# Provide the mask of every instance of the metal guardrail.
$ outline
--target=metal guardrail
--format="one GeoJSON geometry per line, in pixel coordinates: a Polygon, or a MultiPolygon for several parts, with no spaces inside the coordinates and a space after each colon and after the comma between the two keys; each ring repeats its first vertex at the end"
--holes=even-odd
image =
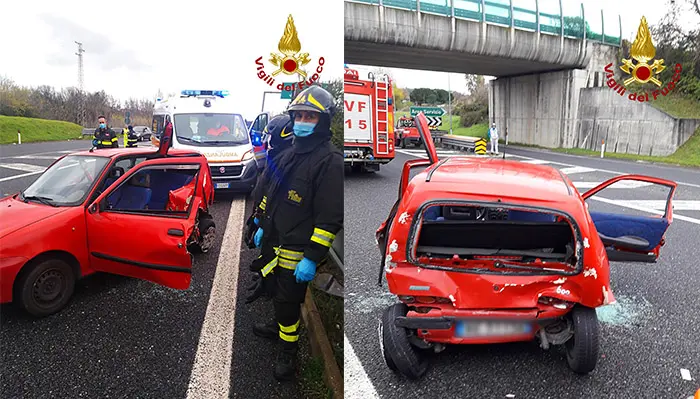
{"type": "Polygon", "coordinates": [[[344,0],[346,1],[414,11],[426,14],[432,14],[459,19],[478,21],[490,24],[511,27],[520,30],[532,31],[586,40],[619,47],[622,42],[622,27],[620,14],[612,18],[612,24],[606,25],[605,15],[602,9],[598,12],[591,12],[585,13],[583,3],[578,3],[568,0],[531,0],[535,10],[516,6],[512,3],[523,3],[516,0],[366,0],[344,0]],[[558,3],[558,7],[551,6],[558,3]]]}
{"type": "Polygon", "coordinates": [[[480,138],[476,137],[463,136],[449,135],[445,135],[439,138],[439,143],[443,146],[449,148],[453,148],[469,152],[474,152],[475,144],[480,138]]]}
{"type": "Polygon", "coordinates": [[[344,230],[341,229],[336,235],[336,237],[329,252],[329,254],[332,259],[339,267],[344,273],[344,230]]]}

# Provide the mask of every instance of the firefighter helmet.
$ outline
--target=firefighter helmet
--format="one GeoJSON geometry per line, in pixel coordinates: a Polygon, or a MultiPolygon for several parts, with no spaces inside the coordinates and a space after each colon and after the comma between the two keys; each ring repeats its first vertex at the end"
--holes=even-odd
{"type": "Polygon", "coordinates": [[[269,147],[277,150],[281,150],[291,145],[293,136],[293,122],[291,118],[288,114],[281,114],[272,118],[263,130],[263,141],[268,143],[269,147]]]}
{"type": "Polygon", "coordinates": [[[336,110],[334,99],[330,92],[317,85],[313,85],[299,93],[289,106],[288,111],[293,118],[293,111],[309,111],[321,113],[329,116],[329,118],[333,116],[336,110]]]}

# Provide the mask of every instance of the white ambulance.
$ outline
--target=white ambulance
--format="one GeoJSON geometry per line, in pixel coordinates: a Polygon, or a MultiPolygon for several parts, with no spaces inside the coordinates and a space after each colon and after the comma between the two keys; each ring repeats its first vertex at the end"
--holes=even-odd
{"type": "MultiPolygon", "coordinates": [[[[157,99],[154,108],[152,123],[151,143],[157,147],[167,116],[173,122],[173,134],[172,147],[196,150],[207,157],[216,191],[250,192],[255,186],[259,169],[256,151],[260,139],[257,133],[249,130],[243,116],[237,112],[226,90],[183,90],[179,96],[163,99],[157,99]]],[[[257,129],[264,129],[268,119],[268,114],[259,114],[254,124],[257,129]]]]}

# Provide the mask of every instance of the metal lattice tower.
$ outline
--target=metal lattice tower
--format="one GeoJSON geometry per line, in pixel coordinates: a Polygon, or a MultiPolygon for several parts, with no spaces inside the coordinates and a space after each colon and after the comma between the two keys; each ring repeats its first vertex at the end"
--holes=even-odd
{"type": "Polygon", "coordinates": [[[81,126],[85,126],[85,102],[84,83],[83,60],[83,55],[81,54],[85,52],[82,46],[82,43],[75,41],[78,46],[78,52],[74,54],[78,55],[78,81],[79,99],[78,122],[81,126]]]}

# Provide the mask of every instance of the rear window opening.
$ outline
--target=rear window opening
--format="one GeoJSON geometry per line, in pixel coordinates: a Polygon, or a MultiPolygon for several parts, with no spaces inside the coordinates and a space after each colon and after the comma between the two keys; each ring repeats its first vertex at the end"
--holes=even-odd
{"type": "Polygon", "coordinates": [[[425,209],[420,220],[415,248],[416,262],[428,266],[446,267],[458,270],[493,273],[521,273],[525,274],[540,273],[562,273],[569,274],[576,271],[578,262],[575,231],[565,215],[530,209],[503,207],[499,205],[431,205],[425,209]]]}

